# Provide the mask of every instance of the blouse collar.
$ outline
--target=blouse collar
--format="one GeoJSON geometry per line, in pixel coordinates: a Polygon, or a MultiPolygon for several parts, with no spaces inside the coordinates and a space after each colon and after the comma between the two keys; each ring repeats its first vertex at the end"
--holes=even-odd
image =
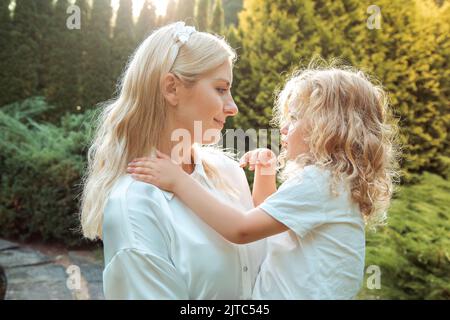
{"type": "MultiPolygon", "coordinates": [[[[201,147],[197,145],[192,146],[192,151],[195,167],[194,165],[194,170],[191,174],[191,176],[195,178],[196,176],[201,177],[207,181],[208,183],[208,178],[204,169],[201,152],[201,147]]],[[[168,191],[162,190],[162,192],[168,201],[169,201],[173,198],[174,194],[173,193],[168,191]]]]}

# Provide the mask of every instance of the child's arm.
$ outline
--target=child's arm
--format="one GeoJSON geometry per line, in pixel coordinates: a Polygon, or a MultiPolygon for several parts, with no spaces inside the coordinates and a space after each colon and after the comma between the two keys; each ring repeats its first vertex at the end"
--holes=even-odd
{"type": "Polygon", "coordinates": [[[265,175],[260,172],[265,169],[258,166],[255,169],[255,175],[252,195],[254,206],[256,207],[264,201],[268,197],[277,191],[276,182],[276,174],[270,175],[265,175]]]}
{"type": "Polygon", "coordinates": [[[248,162],[250,170],[255,170],[252,196],[254,205],[256,207],[277,190],[276,183],[276,155],[270,150],[261,148],[246,153],[240,160],[240,166],[245,167],[248,162]]]}
{"type": "Polygon", "coordinates": [[[195,180],[185,173],[179,180],[174,189],[174,193],[203,220],[224,237],[231,242],[240,244],[252,242],[279,233],[286,231],[287,227],[270,216],[261,209],[257,208],[251,210],[246,213],[222,202],[214,196],[195,180]]]}
{"type": "Polygon", "coordinates": [[[133,166],[128,171],[133,173],[133,177],[141,181],[154,184],[160,188],[173,192],[204,221],[229,241],[240,244],[252,242],[276,234],[286,231],[288,228],[283,224],[279,222],[261,209],[257,208],[253,209],[246,213],[222,202],[213,195],[194,179],[183,171],[179,166],[175,164],[165,155],[158,152],[159,159],[152,159],[133,166]]]}

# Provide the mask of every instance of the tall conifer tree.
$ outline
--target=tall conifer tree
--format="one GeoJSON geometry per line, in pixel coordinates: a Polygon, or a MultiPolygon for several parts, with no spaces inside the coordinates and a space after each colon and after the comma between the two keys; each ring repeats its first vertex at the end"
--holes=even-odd
{"type": "Polygon", "coordinates": [[[86,68],[82,79],[84,88],[82,100],[85,107],[91,107],[100,102],[110,99],[115,89],[115,83],[113,67],[111,55],[111,26],[112,10],[110,0],[94,0],[87,28],[85,54],[86,68]]]}
{"type": "Polygon", "coordinates": [[[157,26],[156,8],[151,0],[146,0],[141,10],[136,26],[136,33],[137,41],[139,42],[145,39],[157,26]]]}
{"type": "Polygon", "coordinates": [[[117,79],[123,70],[129,57],[132,53],[136,44],[134,31],[135,31],[132,12],[132,0],[121,0],[119,8],[117,12],[112,43],[113,63],[113,79],[117,79]]]}
{"type": "Polygon", "coordinates": [[[13,23],[13,34],[12,43],[14,55],[13,54],[12,65],[14,66],[15,74],[14,86],[11,93],[11,100],[16,101],[38,94],[39,76],[38,78],[39,62],[38,29],[38,18],[36,5],[36,1],[22,0],[16,0],[13,23]]]}
{"type": "Polygon", "coordinates": [[[208,31],[209,27],[210,15],[210,1],[208,0],[198,0],[197,2],[196,15],[196,19],[199,31],[208,31]]]}
{"type": "Polygon", "coordinates": [[[8,103],[13,102],[14,96],[14,88],[19,85],[20,80],[14,70],[14,67],[12,63],[14,53],[13,42],[13,28],[10,9],[9,10],[10,0],[0,0],[0,93],[0,107],[8,103]]]}
{"type": "Polygon", "coordinates": [[[223,34],[225,26],[224,15],[224,11],[222,5],[222,0],[215,0],[212,18],[211,21],[210,30],[214,33],[219,34],[223,34]]]}

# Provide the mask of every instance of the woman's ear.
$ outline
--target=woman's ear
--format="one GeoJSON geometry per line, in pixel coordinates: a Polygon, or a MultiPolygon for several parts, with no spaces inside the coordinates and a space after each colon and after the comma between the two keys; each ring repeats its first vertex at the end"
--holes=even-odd
{"type": "Polygon", "coordinates": [[[181,83],[179,79],[173,74],[172,73],[168,73],[163,77],[161,86],[163,95],[170,105],[174,106],[178,105],[179,99],[179,87],[181,83]]]}

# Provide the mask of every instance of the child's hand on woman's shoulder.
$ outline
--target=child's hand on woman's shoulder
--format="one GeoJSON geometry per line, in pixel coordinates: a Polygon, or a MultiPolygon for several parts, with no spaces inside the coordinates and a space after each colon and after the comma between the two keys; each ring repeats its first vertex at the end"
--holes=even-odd
{"type": "Polygon", "coordinates": [[[134,159],[133,161],[128,164],[127,173],[130,173],[134,179],[155,185],[161,189],[168,191],[173,192],[178,180],[182,178],[185,174],[181,167],[177,164],[167,155],[157,150],[156,153],[156,158],[147,157],[134,159]]]}

